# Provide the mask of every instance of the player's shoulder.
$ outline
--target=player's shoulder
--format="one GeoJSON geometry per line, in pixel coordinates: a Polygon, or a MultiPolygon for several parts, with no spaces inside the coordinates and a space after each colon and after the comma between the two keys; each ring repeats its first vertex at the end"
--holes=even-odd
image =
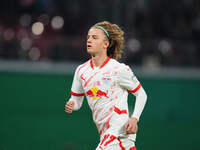
{"type": "Polygon", "coordinates": [[[122,63],[114,59],[111,59],[112,63],[113,67],[114,66],[119,70],[131,70],[129,66],[130,65],[128,65],[124,63],[122,63]]]}
{"type": "Polygon", "coordinates": [[[115,73],[116,71],[116,75],[119,77],[125,78],[129,76],[133,76],[134,74],[132,70],[129,65],[128,65],[124,63],[118,62],[118,61],[113,59],[113,62],[114,66],[113,64],[114,68],[113,66],[115,73]]]}
{"type": "Polygon", "coordinates": [[[76,68],[76,72],[78,73],[89,65],[90,61],[90,60],[87,61],[81,64],[76,68]]]}

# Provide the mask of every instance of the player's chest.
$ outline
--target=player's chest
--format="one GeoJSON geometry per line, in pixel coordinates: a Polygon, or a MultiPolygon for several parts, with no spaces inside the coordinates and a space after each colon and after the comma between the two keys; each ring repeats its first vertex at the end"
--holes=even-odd
{"type": "Polygon", "coordinates": [[[109,70],[104,72],[100,71],[96,70],[98,71],[90,71],[82,72],[80,75],[80,80],[83,88],[85,89],[93,87],[95,87],[109,88],[113,85],[111,84],[116,82],[116,77],[113,72],[114,71],[109,71],[109,70]]]}
{"type": "Polygon", "coordinates": [[[109,70],[103,71],[98,71],[100,70],[94,71],[86,71],[81,73],[80,75],[80,79],[82,86],[85,91],[85,92],[89,91],[93,93],[93,94],[97,92],[104,92],[108,90],[114,89],[117,85],[115,71],[111,70],[107,69],[109,70]]]}

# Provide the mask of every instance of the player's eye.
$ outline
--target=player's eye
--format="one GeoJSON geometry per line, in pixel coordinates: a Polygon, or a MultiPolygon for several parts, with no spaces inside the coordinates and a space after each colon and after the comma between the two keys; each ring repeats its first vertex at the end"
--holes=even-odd
{"type": "Polygon", "coordinates": [[[92,39],[97,39],[99,38],[95,35],[91,36],[94,38],[92,39]]]}
{"type": "Polygon", "coordinates": [[[92,37],[92,39],[98,39],[98,36],[96,35],[88,35],[87,38],[87,40],[92,37]]]}

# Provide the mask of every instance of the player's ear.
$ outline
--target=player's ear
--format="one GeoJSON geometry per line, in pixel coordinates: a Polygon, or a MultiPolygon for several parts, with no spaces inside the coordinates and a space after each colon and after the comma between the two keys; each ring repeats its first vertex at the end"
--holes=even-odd
{"type": "Polygon", "coordinates": [[[104,48],[107,49],[109,45],[109,41],[107,40],[105,40],[104,43],[104,48]]]}

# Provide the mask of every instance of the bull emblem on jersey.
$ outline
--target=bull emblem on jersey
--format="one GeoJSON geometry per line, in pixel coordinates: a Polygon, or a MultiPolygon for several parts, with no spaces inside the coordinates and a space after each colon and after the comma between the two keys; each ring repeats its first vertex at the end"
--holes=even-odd
{"type": "Polygon", "coordinates": [[[107,94],[109,92],[105,93],[107,92],[104,92],[96,87],[92,87],[91,89],[86,92],[86,95],[90,97],[94,100],[98,100],[100,98],[104,96],[104,97],[108,98],[107,94]]]}

